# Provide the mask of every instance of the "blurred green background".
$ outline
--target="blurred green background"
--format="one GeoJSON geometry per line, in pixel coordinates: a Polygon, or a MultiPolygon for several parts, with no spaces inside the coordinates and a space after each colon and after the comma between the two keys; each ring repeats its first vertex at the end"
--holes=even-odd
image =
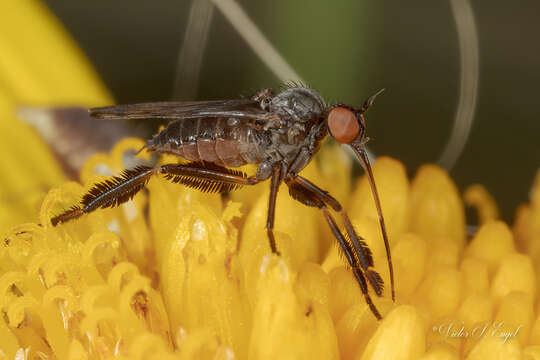
{"type": "MultiPolygon", "coordinates": [[[[389,155],[404,161],[411,176],[422,163],[438,161],[452,128],[459,94],[459,58],[457,33],[449,2],[424,0],[405,2],[395,0],[331,1],[316,0],[289,1],[285,0],[261,1],[242,0],[241,4],[253,20],[299,74],[328,99],[361,105],[365,98],[384,86],[388,90],[378,100],[368,116],[368,133],[373,140],[369,146],[378,155],[389,155]]],[[[480,78],[476,117],[468,143],[451,174],[461,191],[471,183],[483,183],[495,197],[506,220],[512,220],[516,206],[526,200],[535,174],[540,165],[538,91],[540,80],[540,48],[538,44],[540,3],[535,0],[514,1],[471,1],[475,15],[480,47],[480,78]]],[[[45,0],[85,52],[119,103],[172,99],[178,54],[183,40],[191,1],[180,0],[143,1],[139,0],[110,0],[79,1],[45,0]]],[[[249,48],[219,11],[215,10],[203,63],[197,99],[233,98],[255,89],[280,85],[279,81],[249,48]]]]}

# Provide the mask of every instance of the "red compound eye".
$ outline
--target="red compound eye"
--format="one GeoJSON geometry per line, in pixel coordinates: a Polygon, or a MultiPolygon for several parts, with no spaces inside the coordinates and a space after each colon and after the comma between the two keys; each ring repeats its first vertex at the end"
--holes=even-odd
{"type": "Polygon", "coordinates": [[[333,138],[340,143],[345,144],[351,143],[360,133],[360,125],[357,118],[353,112],[347,108],[338,106],[330,110],[327,121],[329,130],[333,138]]]}

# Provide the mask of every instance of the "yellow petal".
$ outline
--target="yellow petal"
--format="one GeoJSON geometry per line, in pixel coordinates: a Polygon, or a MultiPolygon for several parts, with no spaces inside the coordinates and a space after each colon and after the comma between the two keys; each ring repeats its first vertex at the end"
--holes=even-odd
{"type": "Polygon", "coordinates": [[[497,300],[513,291],[521,291],[536,297],[536,277],[530,257],[520,254],[508,254],[503,258],[492,282],[491,289],[491,293],[497,300]]]}
{"type": "Polygon", "coordinates": [[[466,256],[472,257],[486,261],[492,274],[502,258],[509,254],[514,253],[515,249],[513,243],[513,237],[507,225],[499,221],[493,221],[482,225],[467,248],[466,251],[466,256]]]}
{"type": "MultiPolygon", "coordinates": [[[[355,359],[360,354],[364,352],[368,342],[372,337],[379,324],[379,323],[365,302],[360,299],[355,304],[350,307],[336,324],[336,334],[338,338],[340,353],[342,359],[355,359]]],[[[384,317],[389,312],[394,305],[389,299],[377,302],[378,309],[384,317]]]]}
{"type": "Polygon", "coordinates": [[[233,253],[236,247],[236,239],[227,234],[225,226],[212,210],[201,204],[193,203],[192,208],[179,213],[182,220],[173,236],[169,236],[170,245],[162,258],[163,263],[161,276],[164,280],[165,301],[174,330],[181,326],[189,332],[201,327],[213,330],[219,341],[242,357],[247,347],[247,321],[244,304],[240,300],[239,274],[236,265],[236,257],[233,253]]]}
{"type": "Polygon", "coordinates": [[[469,206],[474,206],[477,210],[480,224],[495,220],[499,217],[499,211],[496,202],[483,186],[478,184],[468,186],[463,195],[465,203],[469,206]]]}
{"type": "Polygon", "coordinates": [[[411,216],[410,229],[423,236],[429,242],[433,238],[443,237],[451,240],[457,243],[461,249],[465,241],[465,218],[463,205],[456,187],[445,171],[440,168],[433,165],[424,165],[418,171],[411,185],[411,193],[410,197],[411,207],[411,216]]]}
{"type": "Polygon", "coordinates": [[[2,85],[0,89],[0,132],[5,136],[0,146],[0,152],[16,155],[4,159],[0,190],[1,205],[0,210],[0,231],[4,231],[17,223],[35,219],[35,210],[48,189],[65,181],[65,176],[47,146],[27,124],[23,124],[15,115],[15,107],[19,105],[46,105],[63,104],[98,105],[112,102],[111,98],[80,51],[59,25],[54,17],[42,3],[34,0],[23,0],[14,2],[5,1],[0,4],[0,13],[10,15],[5,17],[0,25],[0,48],[3,54],[0,60],[0,77],[2,85]],[[27,26],[21,27],[24,22],[27,26]]]}
{"type": "MultiPolygon", "coordinates": [[[[417,312],[413,306],[403,305],[396,308],[385,317],[373,336],[369,341],[366,349],[364,353],[361,357],[362,360],[377,359],[386,359],[390,360],[407,359],[415,359],[425,353],[425,343],[424,326],[417,312]]],[[[360,359],[359,355],[356,359],[360,359]]]]}
{"type": "Polygon", "coordinates": [[[431,270],[420,286],[415,298],[415,302],[422,308],[428,311],[432,320],[434,320],[449,316],[457,309],[463,294],[461,278],[461,273],[456,269],[452,267],[441,267],[431,270]]]}
{"type": "Polygon", "coordinates": [[[486,334],[473,348],[466,358],[468,360],[483,360],[487,359],[496,360],[521,360],[521,351],[517,340],[504,341],[500,338],[496,336],[491,336],[491,334],[486,334]]]}
{"type": "Polygon", "coordinates": [[[427,247],[425,240],[413,233],[409,233],[402,236],[392,250],[392,258],[395,270],[397,298],[402,301],[412,295],[419,284],[424,274],[424,270],[426,265],[427,247]]]}
{"type": "Polygon", "coordinates": [[[321,305],[314,301],[312,311],[308,311],[300,305],[293,289],[295,277],[283,260],[274,255],[268,255],[261,266],[261,273],[260,280],[257,286],[257,297],[255,301],[253,323],[249,352],[249,358],[264,359],[293,359],[298,358],[321,359],[338,359],[338,353],[337,342],[330,316],[321,305]]]}
{"type": "Polygon", "coordinates": [[[497,330],[502,336],[506,335],[505,339],[510,339],[514,338],[518,340],[520,344],[525,345],[528,339],[533,320],[534,311],[533,310],[533,299],[531,295],[523,292],[513,292],[508,294],[501,299],[501,303],[495,317],[494,324],[497,328],[497,330]]]}
{"type": "MultiPolygon", "coordinates": [[[[373,167],[374,177],[379,194],[382,208],[383,215],[385,220],[390,242],[395,243],[395,237],[397,237],[407,230],[409,219],[409,182],[407,178],[404,166],[398,161],[388,157],[378,157],[373,167]]],[[[365,174],[357,183],[355,191],[353,192],[349,211],[352,219],[358,220],[366,216],[378,221],[378,216],[368,180],[365,174]]]]}
{"type": "Polygon", "coordinates": [[[461,264],[461,271],[463,275],[464,287],[465,293],[484,293],[488,292],[489,288],[489,282],[488,265],[486,261],[474,258],[464,258],[461,264]]]}
{"type": "Polygon", "coordinates": [[[524,360],[540,360],[540,345],[532,345],[534,346],[529,346],[523,349],[522,353],[523,359],[524,360]]]}
{"type": "Polygon", "coordinates": [[[443,343],[439,343],[431,347],[423,356],[418,359],[421,360],[456,360],[460,359],[458,351],[451,346],[443,343]]]}

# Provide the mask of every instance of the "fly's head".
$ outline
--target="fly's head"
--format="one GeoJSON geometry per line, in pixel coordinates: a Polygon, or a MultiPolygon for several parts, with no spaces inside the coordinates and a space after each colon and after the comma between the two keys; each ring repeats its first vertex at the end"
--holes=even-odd
{"type": "Polygon", "coordinates": [[[337,142],[351,146],[358,157],[363,166],[366,167],[364,159],[367,159],[367,157],[364,145],[369,139],[366,134],[365,112],[371,107],[376,97],[385,90],[383,89],[367,99],[360,109],[344,104],[337,104],[333,106],[328,113],[327,120],[327,126],[329,133],[337,142]]]}

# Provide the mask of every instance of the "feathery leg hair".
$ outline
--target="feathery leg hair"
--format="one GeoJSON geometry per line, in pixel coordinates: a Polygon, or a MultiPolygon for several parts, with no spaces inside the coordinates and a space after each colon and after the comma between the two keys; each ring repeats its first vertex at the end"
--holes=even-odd
{"type": "Polygon", "coordinates": [[[80,204],[51,219],[53,226],[79,217],[85,213],[91,212],[99,208],[115,207],[129,200],[147,184],[152,175],[159,173],[169,180],[175,183],[180,183],[190,188],[205,192],[219,192],[232,191],[243,185],[252,185],[258,182],[255,178],[249,177],[241,171],[233,170],[210,163],[204,162],[193,162],[185,164],[169,164],[158,167],[138,166],[132,169],[126,170],[119,176],[112,177],[102,182],[95,184],[83,197],[80,204]]]}
{"type": "Polygon", "coordinates": [[[53,226],[79,217],[85,213],[91,212],[99,208],[115,207],[129,200],[138,192],[143,188],[157,169],[146,166],[138,166],[132,169],[125,170],[118,176],[112,177],[102,182],[95,184],[82,198],[80,205],[71,207],[70,209],[59,215],[52,218],[51,222],[53,226]]]}
{"type": "MultiPolygon", "coordinates": [[[[340,246],[343,254],[348,262],[364,296],[365,300],[373,314],[378,320],[382,320],[382,316],[374,304],[369,294],[366,280],[362,271],[358,264],[355,252],[351,245],[343,235],[339,229],[335,221],[326,207],[325,205],[322,209],[324,216],[340,246]]],[[[380,290],[382,294],[382,280],[375,271],[371,271],[379,277],[381,286],[380,290]]],[[[376,291],[376,294],[380,296],[376,291]]]]}
{"type": "Polygon", "coordinates": [[[158,171],[166,177],[165,178],[175,183],[179,183],[196,190],[213,193],[220,192],[227,192],[235,190],[244,185],[252,185],[258,182],[254,177],[249,177],[241,171],[223,167],[210,162],[192,162],[185,164],[173,164],[163,165],[158,171]]]}
{"type": "Polygon", "coordinates": [[[384,285],[381,277],[373,268],[373,261],[372,254],[368,246],[362,238],[356,234],[353,227],[338,201],[326,192],[304,178],[298,176],[292,177],[286,179],[290,195],[295,199],[308,206],[316,207],[323,211],[323,214],[331,229],[359,285],[367,303],[374,315],[380,320],[381,316],[371,299],[368,292],[367,284],[369,283],[377,296],[382,296],[382,293],[384,285]],[[327,205],[331,206],[333,210],[341,213],[345,223],[346,235],[343,235],[332,216],[328,210],[327,205]]]}
{"type": "MultiPolygon", "coordinates": [[[[335,211],[341,214],[345,227],[346,232],[345,239],[355,251],[358,263],[362,269],[366,272],[366,275],[372,284],[375,291],[379,297],[382,293],[382,281],[376,272],[369,269],[374,266],[372,253],[362,237],[357,234],[347,214],[343,209],[340,203],[328,193],[301,176],[296,176],[293,180],[289,180],[290,184],[288,183],[291,196],[296,199],[300,194],[304,194],[304,199],[311,199],[316,198],[318,202],[328,205],[335,211]],[[375,285],[380,283],[380,286],[375,285]]],[[[319,207],[321,206],[305,204],[307,205],[319,207]]],[[[301,202],[304,201],[297,199],[301,202]]]]}

